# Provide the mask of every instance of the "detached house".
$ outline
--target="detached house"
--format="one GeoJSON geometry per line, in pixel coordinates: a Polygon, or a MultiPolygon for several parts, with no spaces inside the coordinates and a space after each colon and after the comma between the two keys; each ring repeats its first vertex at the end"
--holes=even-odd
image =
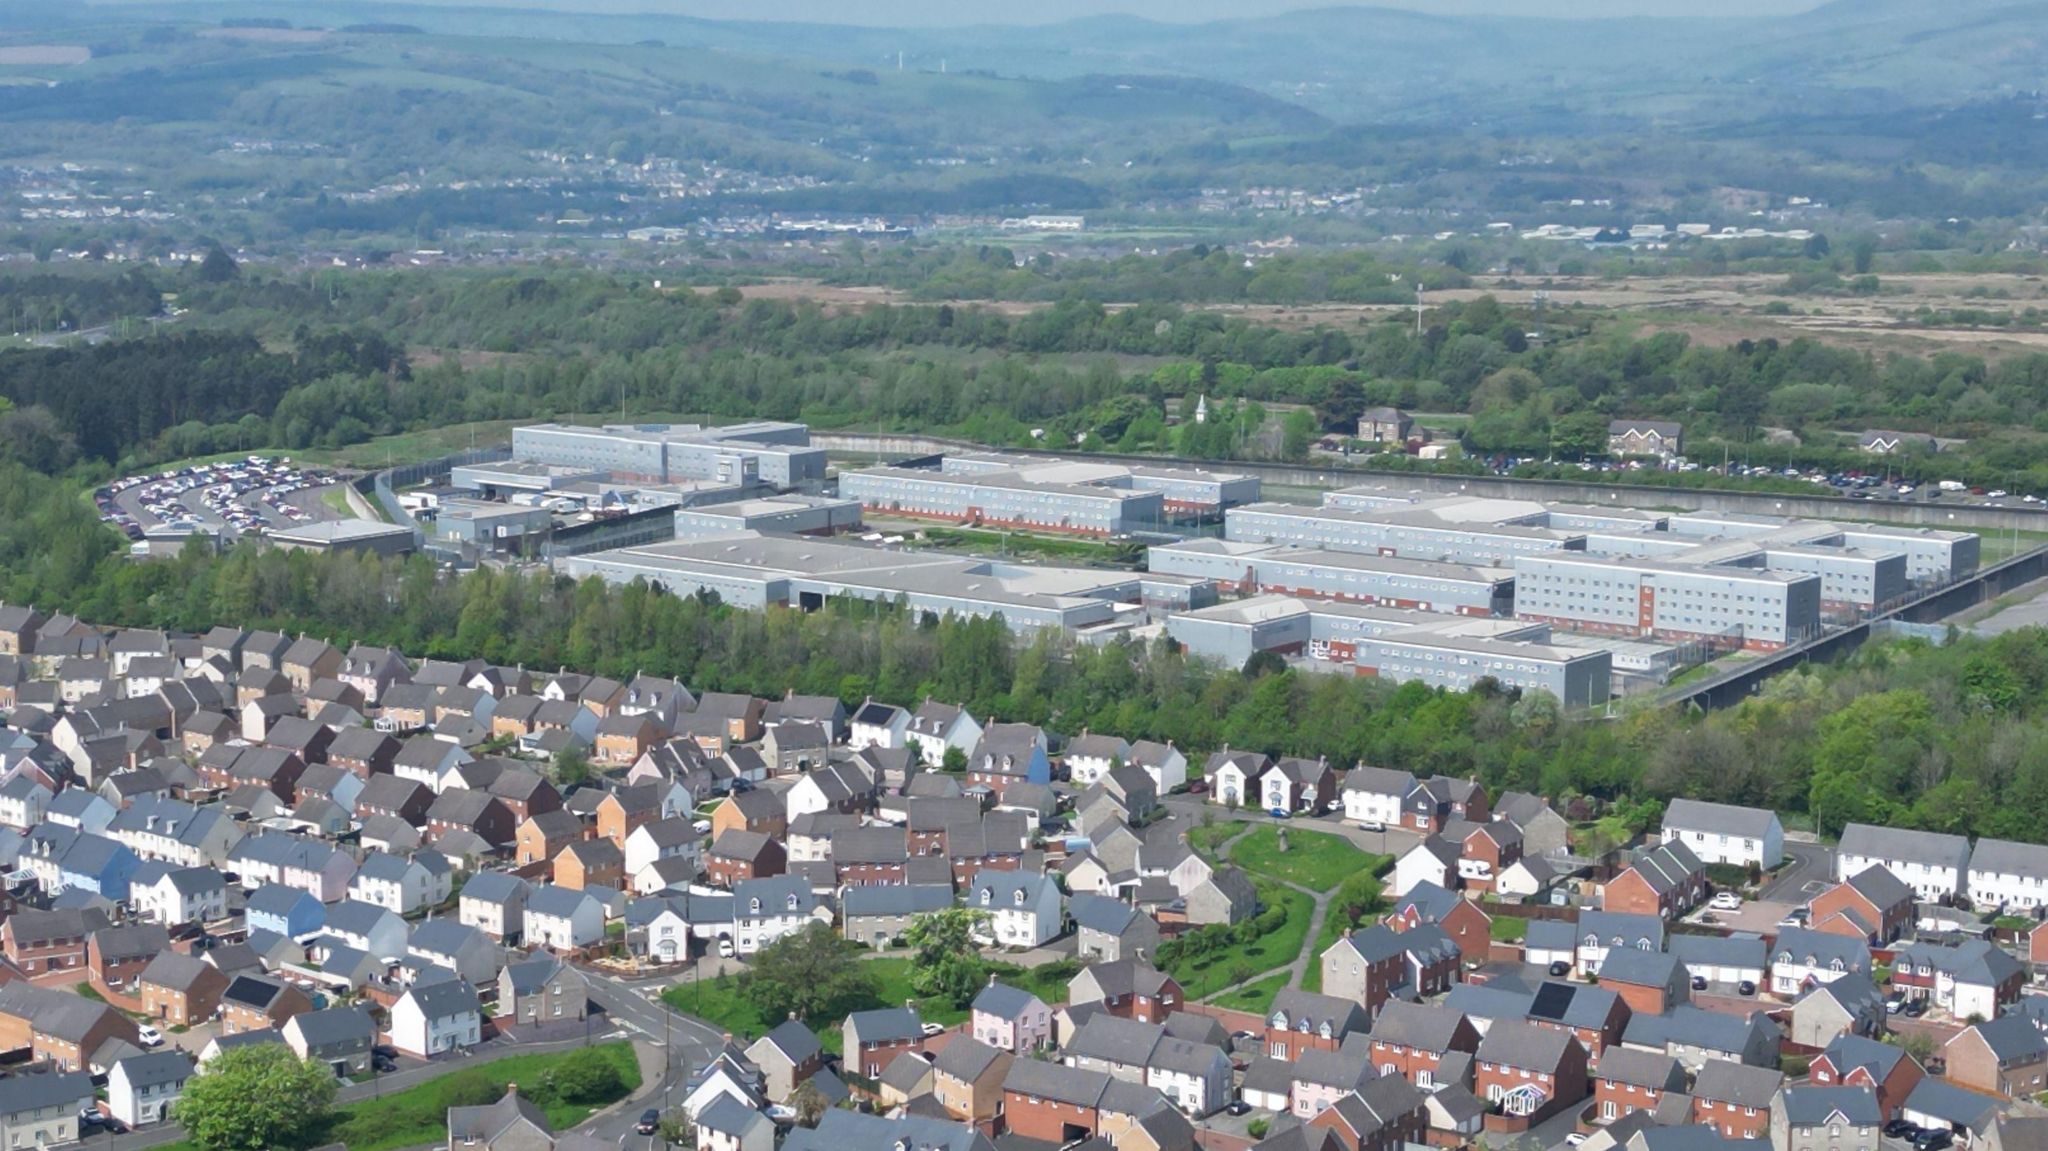
{"type": "Polygon", "coordinates": [[[1326,759],[1308,760],[1295,757],[1284,757],[1260,777],[1259,804],[1265,810],[1314,815],[1327,811],[1336,800],[1337,778],[1326,759]]]}
{"type": "Polygon", "coordinates": [[[925,765],[940,766],[948,749],[958,749],[964,756],[973,751],[983,736],[983,726],[962,707],[927,700],[911,714],[904,736],[907,746],[914,748],[925,765]]]}
{"type": "Polygon", "coordinates": [[[1064,924],[1063,898],[1052,877],[1017,871],[984,869],[970,883],[965,894],[965,906],[988,913],[989,921],[982,929],[989,941],[998,946],[1029,948],[1041,946],[1060,934],[1064,924]]]}
{"type": "Polygon", "coordinates": [[[1702,863],[1719,863],[1767,870],[1776,868],[1783,860],[1783,828],[1774,811],[1676,797],[1667,805],[1661,836],[1663,842],[1684,844],[1702,863]]]}
{"type": "Polygon", "coordinates": [[[1866,869],[1833,886],[1814,898],[1809,905],[1809,924],[1814,930],[1860,939],[1873,946],[1881,946],[1897,940],[1913,922],[1915,907],[1914,892],[1881,865],[1866,869]]]}
{"type": "Polygon", "coordinates": [[[413,984],[390,1009],[390,1040],[401,1052],[421,1058],[476,1045],[481,1041],[481,1015],[476,991],[465,980],[451,979],[425,984],[413,984]]]}
{"type": "Polygon", "coordinates": [[[1012,783],[1023,782],[1047,785],[1052,781],[1047,738],[1043,730],[1033,725],[1014,723],[990,723],[968,757],[967,783],[987,787],[999,798],[1012,783]]]}
{"type": "Polygon", "coordinates": [[[1001,983],[991,976],[989,985],[977,994],[971,1005],[970,1032],[975,1039],[992,1048],[1008,1052],[1026,1052],[1052,1044],[1054,1033],[1051,1009],[1035,995],[1001,983]]]}
{"type": "Polygon", "coordinates": [[[1909,999],[1925,1000],[1961,1019],[1976,1017],[1990,1020],[2005,1006],[2017,1002],[2026,976],[2021,964],[2006,951],[1984,940],[1968,940],[1952,948],[1919,941],[1894,952],[1891,985],[1895,991],[1903,991],[1909,999]]]}

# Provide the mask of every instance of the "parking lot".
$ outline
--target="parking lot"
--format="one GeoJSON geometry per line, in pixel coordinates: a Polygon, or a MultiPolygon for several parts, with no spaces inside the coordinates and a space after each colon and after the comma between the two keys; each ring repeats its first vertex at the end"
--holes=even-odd
{"type": "Polygon", "coordinates": [[[93,493],[101,518],[136,541],[158,528],[208,532],[228,540],[325,519],[343,518],[334,494],[343,492],[342,479],[329,471],[295,466],[290,459],[253,455],[242,459],[193,465],[149,475],[125,477],[93,493]]]}

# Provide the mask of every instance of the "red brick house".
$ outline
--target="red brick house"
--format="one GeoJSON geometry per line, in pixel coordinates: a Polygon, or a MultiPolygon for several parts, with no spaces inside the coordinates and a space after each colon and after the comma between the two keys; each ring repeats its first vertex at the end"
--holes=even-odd
{"type": "Polygon", "coordinates": [[[86,962],[92,984],[102,992],[129,993],[135,980],[158,954],[170,950],[170,938],[165,928],[157,924],[136,923],[94,932],[88,939],[86,962]]]}
{"type": "Polygon", "coordinates": [[[1638,857],[1632,865],[1608,881],[1602,892],[1602,908],[1607,911],[1659,916],[1666,920],[1678,918],[1699,904],[1706,896],[1707,885],[1704,864],[1682,842],[1672,840],[1638,857]]]}
{"type": "Polygon", "coordinates": [[[1941,1048],[1948,1082],[1983,1093],[2015,1098],[2032,1097],[2048,1089],[2048,1041],[2028,1017],[2016,1013],[1973,1025],[1954,1036],[1941,1048]]]}
{"type": "Polygon", "coordinates": [[[1708,1060],[1696,1075],[1691,1094],[1693,1099],[1692,1120],[1695,1125],[1712,1128],[1725,1139],[1768,1139],[1772,1106],[1784,1081],[1783,1072],[1724,1060],[1708,1060]]]}
{"type": "Polygon", "coordinates": [[[1590,1063],[1597,1064],[1607,1051],[1620,1046],[1633,1011],[1617,991],[1603,986],[1591,986],[1574,982],[1546,981],[1539,988],[1528,1009],[1527,1021],[1572,1036],[1586,1051],[1590,1063]]]}
{"type": "Polygon", "coordinates": [[[1072,1005],[1099,1004],[1103,1010],[1116,1017],[1152,1023],[1163,1023],[1167,1015],[1181,1009],[1185,1002],[1183,990],[1175,978],[1131,958],[1111,962],[1090,964],[1073,977],[1068,983],[1069,1001],[1072,1005]]]}
{"type": "Polygon", "coordinates": [[[89,935],[110,926],[104,913],[93,909],[48,910],[23,909],[13,912],[0,927],[0,946],[11,963],[28,976],[81,967],[85,962],[89,935]]]}
{"type": "Polygon", "coordinates": [[[1435,924],[1456,942],[1465,960],[1483,964],[1491,959],[1491,918],[1475,903],[1432,883],[1424,882],[1417,885],[1396,901],[1384,921],[1398,933],[1422,924],[1435,924]]]}
{"type": "Polygon", "coordinates": [[[787,867],[787,852],[780,842],[754,832],[735,830],[721,834],[706,853],[705,868],[708,882],[730,888],[740,880],[763,878],[784,874],[787,867]]]}
{"type": "Polygon", "coordinates": [[[553,878],[556,885],[577,890],[600,886],[623,890],[626,886],[623,852],[606,838],[572,842],[553,858],[553,878]]]}
{"type": "Polygon", "coordinates": [[[610,840],[623,851],[627,838],[639,827],[663,817],[661,789],[658,784],[644,784],[616,789],[606,796],[596,808],[596,829],[599,836],[610,840]]]}
{"type": "Polygon", "coordinates": [[[1690,999],[1690,975],[1682,961],[1671,953],[1643,951],[1631,948],[1611,949],[1599,972],[1599,985],[1616,993],[1635,1014],[1662,1015],[1690,999]]]}
{"type": "Polygon", "coordinates": [[[1476,1052],[1475,1094],[1483,1101],[1499,1106],[1504,1117],[1536,1123],[1579,1105],[1589,1093],[1588,1057],[1585,1048],[1572,1035],[1523,1021],[1502,1019],[1493,1024],[1476,1052]]]}
{"type": "Polygon", "coordinates": [[[135,986],[141,1000],[144,1014],[173,1026],[188,1026],[212,1018],[229,981],[228,977],[212,965],[194,957],[174,952],[164,952],[153,959],[136,978],[135,986]]]}
{"type": "Polygon", "coordinates": [[[1493,892],[1501,873],[1523,857],[1523,838],[1521,830],[1511,822],[1503,821],[1476,824],[1454,819],[1446,822],[1442,835],[1459,847],[1458,874],[1466,889],[1477,892],[1493,892]]]}
{"type": "Polygon", "coordinates": [[[1901,1048],[1853,1034],[1846,1034],[1838,1037],[1809,1063],[1809,1077],[1813,1083],[1830,1086],[1868,1086],[1874,1090],[1881,1113],[1888,1119],[1897,1115],[1904,1101],[1925,1075],[1916,1061],[1901,1048]]]}
{"type": "Polygon", "coordinates": [[[1348,1034],[1369,1032],[1370,1018],[1361,1004],[1352,1000],[1295,989],[1287,989],[1279,992],[1267,1014],[1264,1052],[1269,1057],[1290,1061],[1307,1051],[1337,1051],[1348,1034]]]}
{"type": "Polygon", "coordinates": [[[1873,945],[1883,945],[1897,940],[1914,920],[1914,892],[1882,865],[1874,865],[1831,887],[1811,901],[1809,921],[1815,930],[1861,938],[1873,945]]]}
{"type": "Polygon", "coordinates": [[[266,976],[243,974],[233,977],[222,994],[220,1014],[223,1035],[279,1028],[292,1017],[313,1010],[312,1004],[306,993],[297,987],[266,976]]]}
{"type": "Polygon", "coordinates": [[[1399,1076],[1428,1091],[1438,1085],[1438,1074],[1443,1058],[1454,1051],[1468,1055],[1476,1052],[1480,1039],[1479,1031],[1463,1013],[1447,1007],[1411,1003],[1404,1000],[1389,1001],[1375,1018],[1370,1035],[1370,1060],[1381,1076],[1399,1076]]]}
{"type": "Polygon", "coordinates": [[[1684,1091],[1686,1084],[1685,1070],[1678,1060],[1666,1054],[1646,1052],[1628,1048],[1617,1048],[1603,1057],[1593,1082],[1595,1114],[1598,1121],[1609,1122],[1640,1112],[1652,1113],[1670,1093],[1684,1091]]]}

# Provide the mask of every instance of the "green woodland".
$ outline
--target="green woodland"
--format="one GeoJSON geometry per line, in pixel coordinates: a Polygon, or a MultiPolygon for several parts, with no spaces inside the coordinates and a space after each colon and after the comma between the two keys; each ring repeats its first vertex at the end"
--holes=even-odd
{"type": "MultiPolygon", "coordinates": [[[[1834,468],[1870,466],[1848,437],[1871,425],[1967,439],[1960,450],[1903,455],[1888,465],[1907,479],[1948,478],[2048,492],[2048,353],[1989,359],[1952,353],[1879,356],[1808,339],[1703,346],[1676,332],[1637,336],[1629,326],[1582,316],[1547,318],[1545,339],[1529,340],[1531,318],[1488,297],[1432,309],[1419,337],[1405,318],[1293,331],[1162,300],[1117,308],[1071,296],[1019,316],[972,304],[922,304],[833,311],[803,302],[745,298],[736,290],[662,290],[635,275],[564,271],[532,275],[391,272],[285,277],[228,269],[113,274],[35,279],[40,299],[105,317],[131,315],[147,284],[177,295],[182,315],[134,339],[0,354],[0,455],[56,472],[81,459],[126,468],[224,450],[332,448],[448,424],[612,411],[805,420],[815,426],[947,433],[991,444],[1171,452],[1203,459],[1301,457],[1320,433],[1345,431],[1370,404],[1457,415],[1464,448],[1475,456],[1576,460],[1603,452],[1606,420],[1618,416],[1683,420],[1694,456],[1834,468]],[[1805,447],[1763,446],[1761,427],[1792,428],[1805,447]],[[1184,418],[1204,394],[1219,416],[1204,424],[1184,418]]],[[[1188,252],[1152,260],[1157,277],[1232,259],[1188,252]]],[[[1335,260],[1369,280],[1373,263],[1360,255],[1335,260]]],[[[1008,250],[988,250],[991,266],[1011,267],[1008,250]]],[[[1414,467],[1398,455],[1368,466],[1414,467]]]]}

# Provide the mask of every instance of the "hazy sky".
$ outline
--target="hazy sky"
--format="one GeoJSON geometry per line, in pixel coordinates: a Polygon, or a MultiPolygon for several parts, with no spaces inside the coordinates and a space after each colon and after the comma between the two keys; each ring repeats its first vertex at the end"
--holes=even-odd
{"type": "MultiPolygon", "coordinates": [[[[1106,13],[1131,14],[1159,20],[1182,22],[1269,15],[1300,9],[1343,6],[1340,0],[1081,0],[869,0],[425,0],[429,3],[564,9],[587,12],[653,12],[735,20],[782,20],[879,26],[931,26],[977,24],[1041,24],[1106,13]]],[[[1816,7],[1822,0],[1379,0],[1374,6],[1451,14],[1497,14],[1562,17],[1647,16],[1743,16],[1794,13],[1816,7]]]]}

